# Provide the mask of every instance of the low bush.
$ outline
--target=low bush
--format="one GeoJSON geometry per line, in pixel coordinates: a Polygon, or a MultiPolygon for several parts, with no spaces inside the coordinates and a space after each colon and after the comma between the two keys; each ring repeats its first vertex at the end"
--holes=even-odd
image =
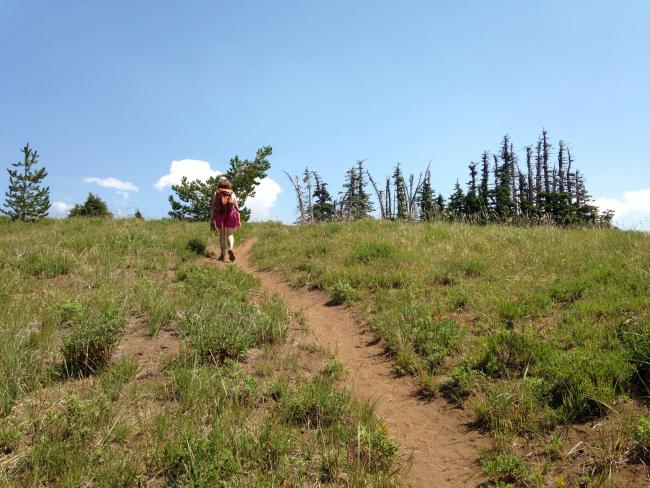
{"type": "Polygon", "coordinates": [[[191,238],[193,239],[188,240],[186,247],[189,251],[199,255],[203,255],[207,247],[205,242],[201,239],[195,238],[191,238]]]}
{"type": "Polygon", "coordinates": [[[331,295],[331,305],[340,305],[347,304],[353,301],[356,294],[356,290],[347,282],[340,281],[332,288],[331,295]]]}
{"type": "Polygon", "coordinates": [[[339,391],[329,382],[319,377],[315,377],[311,380],[300,384],[295,390],[291,391],[281,407],[282,417],[286,422],[303,425],[308,428],[315,428],[329,425],[341,419],[347,410],[350,398],[349,392],[339,391]]]}
{"type": "Polygon", "coordinates": [[[120,332],[124,322],[124,318],[118,310],[111,313],[103,314],[97,318],[90,318],[74,326],[73,330],[63,338],[62,351],[64,371],[69,376],[85,376],[93,373],[104,366],[110,359],[112,353],[118,341],[120,332]]]}

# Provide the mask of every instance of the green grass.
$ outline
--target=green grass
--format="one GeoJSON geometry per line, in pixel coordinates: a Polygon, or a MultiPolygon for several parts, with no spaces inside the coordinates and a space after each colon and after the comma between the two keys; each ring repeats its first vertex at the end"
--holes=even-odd
{"type": "MultiPolygon", "coordinates": [[[[393,356],[397,373],[417,375],[429,395],[443,394],[454,402],[476,410],[477,420],[494,435],[499,445],[525,439],[527,443],[558,428],[611,415],[621,401],[631,398],[637,417],[646,411],[650,379],[650,235],[611,229],[538,227],[525,228],[500,225],[478,226],[466,224],[363,221],[299,226],[264,224],[255,228],[258,240],[252,249],[255,261],[260,268],[279,270],[297,284],[328,290],[334,304],[345,304],[364,314],[393,356]]],[[[495,476],[495,480],[522,485],[521,476],[495,476]]]]}
{"type": "Polygon", "coordinates": [[[285,345],[294,317],[279,298],[266,296],[254,278],[234,266],[223,268],[196,262],[214,236],[204,224],[164,221],[81,219],[27,224],[0,222],[0,486],[89,486],[126,487],[153,484],[168,486],[400,486],[403,470],[397,446],[368,404],[360,403],[336,383],[345,372],[333,359],[325,363],[321,374],[311,379],[303,374],[297,354],[285,345]],[[138,342],[178,336],[181,350],[153,367],[149,357],[115,352],[122,338],[139,330],[138,342]]]}

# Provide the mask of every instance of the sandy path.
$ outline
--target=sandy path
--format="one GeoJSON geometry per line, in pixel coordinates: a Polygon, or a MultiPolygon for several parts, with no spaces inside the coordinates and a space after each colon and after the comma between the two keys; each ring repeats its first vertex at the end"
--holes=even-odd
{"type": "Polygon", "coordinates": [[[472,419],[468,413],[452,408],[445,400],[422,401],[417,398],[417,386],[411,378],[395,378],[390,360],[384,356],[382,348],[362,328],[350,311],[342,307],[328,306],[329,297],[323,292],[295,288],[285,282],[277,272],[260,272],[250,263],[249,252],[254,241],[248,241],[238,252],[237,265],[259,278],[266,291],[282,296],[289,308],[294,311],[302,311],[307,322],[309,339],[335,352],[348,370],[347,380],[355,394],[362,398],[377,401],[378,413],[386,420],[390,433],[396,437],[402,449],[412,452],[413,464],[407,479],[412,487],[473,487],[483,481],[480,468],[476,462],[480,449],[488,444],[477,432],[468,430],[467,425],[472,419]]]}

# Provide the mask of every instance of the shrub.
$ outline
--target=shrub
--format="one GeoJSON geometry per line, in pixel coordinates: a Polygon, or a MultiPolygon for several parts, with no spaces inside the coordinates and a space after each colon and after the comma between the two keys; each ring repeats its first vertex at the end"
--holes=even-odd
{"type": "Polygon", "coordinates": [[[366,466],[367,469],[372,472],[379,471],[387,471],[395,462],[397,457],[398,447],[397,443],[394,438],[387,434],[385,426],[380,424],[368,425],[359,424],[357,428],[357,433],[355,447],[357,460],[366,466]]]}
{"type": "Polygon", "coordinates": [[[112,217],[112,213],[108,209],[107,204],[99,197],[91,193],[89,193],[86,201],[82,204],[76,204],[70,211],[68,217],[112,217]]]}
{"type": "Polygon", "coordinates": [[[349,303],[355,298],[356,292],[354,288],[347,282],[339,281],[333,288],[331,292],[331,304],[336,305],[340,305],[344,304],[349,303]]]}
{"type": "Polygon", "coordinates": [[[205,254],[206,247],[206,243],[201,239],[197,238],[193,238],[187,241],[186,249],[196,254],[201,255],[205,254]]]}
{"type": "Polygon", "coordinates": [[[502,483],[512,483],[518,486],[531,486],[531,472],[522,459],[516,456],[502,452],[493,457],[483,461],[483,469],[486,475],[492,478],[501,486],[507,486],[502,483]]]}
{"type": "Polygon", "coordinates": [[[63,340],[62,352],[65,372],[69,375],[83,376],[94,373],[108,362],[119,338],[119,333],[123,324],[123,318],[118,312],[104,314],[97,319],[89,319],[75,326],[72,332],[65,336],[63,340]]]}
{"type": "Polygon", "coordinates": [[[317,376],[310,381],[299,384],[297,388],[289,393],[282,406],[282,417],[286,422],[303,425],[309,428],[315,428],[319,426],[327,426],[341,419],[348,409],[350,394],[346,391],[339,391],[329,382],[317,376]]]}
{"type": "Polygon", "coordinates": [[[217,364],[223,364],[226,359],[242,359],[253,343],[250,332],[244,328],[230,323],[217,313],[213,315],[206,311],[201,311],[186,317],[181,325],[182,329],[187,336],[187,343],[190,348],[199,359],[217,364]]]}
{"type": "Polygon", "coordinates": [[[484,372],[491,377],[501,377],[510,375],[511,373],[522,374],[527,366],[536,359],[536,354],[539,350],[539,340],[523,333],[517,331],[505,330],[498,330],[488,336],[485,350],[483,355],[476,364],[476,368],[484,372]]]}
{"type": "Polygon", "coordinates": [[[437,321],[429,319],[421,322],[414,325],[413,342],[415,351],[423,357],[428,371],[435,372],[444,358],[448,355],[451,349],[456,345],[461,334],[458,324],[452,320],[447,320],[437,321]]]}

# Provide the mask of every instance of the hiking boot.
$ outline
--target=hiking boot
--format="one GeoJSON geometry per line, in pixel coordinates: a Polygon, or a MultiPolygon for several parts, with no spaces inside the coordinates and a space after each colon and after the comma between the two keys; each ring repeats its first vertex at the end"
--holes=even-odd
{"type": "Polygon", "coordinates": [[[235,255],[233,251],[231,250],[228,251],[230,261],[232,262],[235,261],[235,255]]]}
{"type": "Polygon", "coordinates": [[[225,259],[225,256],[222,252],[217,259],[218,261],[222,261],[222,263],[225,259]]]}

